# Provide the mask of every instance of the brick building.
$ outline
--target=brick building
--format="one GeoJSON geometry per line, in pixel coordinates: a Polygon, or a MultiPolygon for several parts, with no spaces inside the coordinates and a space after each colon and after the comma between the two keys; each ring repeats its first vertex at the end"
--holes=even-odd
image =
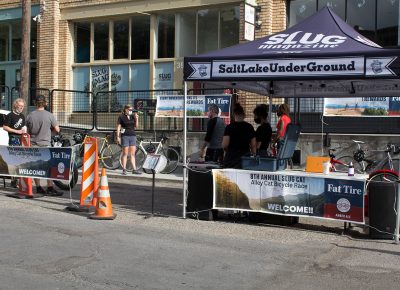
{"type": "MultiPolygon", "coordinates": [[[[245,2],[256,7],[255,12],[257,18],[253,36],[257,38],[280,31],[301,21],[318,10],[327,5],[361,33],[384,47],[395,47],[399,45],[399,0],[376,1],[378,0],[250,0],[243,1],[223,0],[178,0],[172,1],[116,0],[32,0],[31,63],[31,87],[95,92],[104,91],[158,90],[182,89],[183,56],[203,53],[233,45],[245,41],[245,2]]],[[[21,5],[19,0],[2,0],[0,4],[0,91],[5,95],[5,87],[9,88],[18,87],[19,81],[21,30],[21,5]]],[[[84,94],[73,97],[73,102],[62,109],[69,112],[90,110],[90,98],[84,94]]],[[[256,97],[240,93],[240,100],[250,113],[256,103],[265,102],[266,97],[256,97]]],[[[6,100],[2,100],[2,106],[8,105],[6,100]]],[[[58,101],[63,104],[63,98],[58,101]]]]}

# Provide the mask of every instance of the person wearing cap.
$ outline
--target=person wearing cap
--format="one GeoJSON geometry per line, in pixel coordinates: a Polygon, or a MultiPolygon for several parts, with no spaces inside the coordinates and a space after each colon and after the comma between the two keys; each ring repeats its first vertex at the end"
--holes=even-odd
{"type": "Polygon", "coordinates": [[[117,143],[122,146],[122,152],[121,161],[123,169],[122,170],[122,175],[127,175],[126,168],[127,158],[129,154],[131,164],[133,169],[132,174],[141,174],[141,172],[136,169],[135,155],[136,151],[136,129],[138,125],[138,115],[136,111],[134,113],[133,106],[129,105],[125,105],[123,110],[117,121],[117,143]]]}
{"type": "MultiPolygon", "coordinates": [[[[61,132],[59,126],[53,114],[49,112],[45,109],[47,105],[46,98],[42,95],[36,96],[36,110],[29,113],[26,119],[27,128],[31,138],[31,146],[46,147],[51,147],[51,132],[54,131],[57,133],[61,132]]],[[[41,194],[55,196],[61,196],[63,193],[56,190],[53,185],[53,181],[49,179],[47,181],[47,190],[43,189],[40,184],[40,179],[35,178],[34,180],[36,185],[36,193],[41,194]]]]}
{"type": "MultiPolygon", "coordinates": [[[[25,101],[21,98],[17,98],[13,103],[12,108],[13,110],[6,116],[4,120],[3,129],[8,132],[8,146],[21,146],[21,135],[26,133],[26,129],[25,118],[23,111],[25,107],[25,101]]],[[[11,181],[11,186],[15,188],[17,187],[18,179],[14,177],[11,181]]]]}
{"type": "Polygon", "coordinates": [[[208,116],[210,119],[207,124],[207,130],[203,145],[200,150],[200,160],[205,161],[222,162],[223,158],[224,151],[222,147],[222,142],[225,128],[225,124],[223,120],[219,116],[220,108],[215,104],[210,104],[208,107],[208,116]]]}
{"type": "Polygon", "coordinates": [[[271,126],[268,121],[268,106],[265,104],[258,104],[253,111],[254,117],[254,122],[259,125],[256,130],[257,154],[260,156],[268,156],[268,150],[272,137],[272,130],[271,126]]]}

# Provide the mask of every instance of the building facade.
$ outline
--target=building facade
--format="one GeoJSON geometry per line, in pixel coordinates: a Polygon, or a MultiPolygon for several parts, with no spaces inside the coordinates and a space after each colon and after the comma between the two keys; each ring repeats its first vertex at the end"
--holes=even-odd
{"type": "MultiPolygon", "coordinates": [[[[255,7],[253,31],[254,38],[259,38],[285,29],[298,23],[325,6],[329,7],[361,33],[384,47],[398,47],[400,42],[399,31],[399,0],[217,0],[178,0],[172,1],[160,0],[156,1],[136,0],[32,0],[31,63],[30,87],[37,88],[82,91],[94,93],[113,91],[138,91],[183,89],[183,56],[200,54],[248,41],[249,37],[245,32],[248,27],[245,11],[246,4],[255,7]]],[[[19,82],[21,31],[21,5],[19,0],[3,0],[0,4],[0,91],[4,97],[7,89],[18,88],[19,82]]],[[[72,102],[62,109],[71,113],[90,111],[91,101],[86,94],[72,96],[72,102]]],[[[320,113],[323,108],[322,101],[314,98],[292,106],[311,113],[320,113]]],[[[240,93],[239,101],[248,109],[249,117],[256,103],[266,102],[266,96],[258,97],[240,93]]],[[[123,101],[117,100],[118,107],[111,111],[118,111],[123,101]]],[[[60,104],[65,103],[61,97],[60,104]]],[[[3,108],[6,102],[2,100],[3,108]]]]}

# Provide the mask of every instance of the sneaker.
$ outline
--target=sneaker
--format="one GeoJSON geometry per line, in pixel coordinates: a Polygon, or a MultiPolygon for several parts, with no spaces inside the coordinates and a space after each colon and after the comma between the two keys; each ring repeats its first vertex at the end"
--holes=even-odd
{"type": "Polygon", "coordinates": [[[63,194],[63,192],[58,191],[55,189],[53,188],[55,187],[48,187],[46,193],[46,195],[51,196],[62,196],[63,194]]]}
{"type": "Polygon", "coordinates": [[[41,186],[37,186],[39,187],[36,187],[36,193],[39,194],[46,194],[46,192],[41,186]]]}
{"type": "Polygon", "coordinates": [[[16,179],[12,179],[11,182],[11,187],[16,188],[18,188],[18,180],[16,179]]]}
{"type": "Polygon", "coordinates": [[[134,170],[133,169],[132,174],[137,175],[141,175],[142,173],[142,172],[138,170],[134,170]]]}
{"type": "Polygon", "coordinates": [[[126,169],[123,169],[121,174],[123,175],[127,175],[126,169]]]}

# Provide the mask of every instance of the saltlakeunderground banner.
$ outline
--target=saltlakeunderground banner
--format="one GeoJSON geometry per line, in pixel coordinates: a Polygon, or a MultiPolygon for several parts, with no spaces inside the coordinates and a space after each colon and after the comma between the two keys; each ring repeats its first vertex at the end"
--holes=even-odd
{"type": "MultiPolygon", "coordinates": [[[[230,106],[231,94],[225,94],[221,95],[188,95],[186,104],[187,118],[208,118],[208,106],[211,104],[216,104],[221,111],[220,116],[222,118],[229,118],[230,114],[230,106]]],[[[154,115],[157,117],[183,117],[184,113],[183,107],[184,101],[184,96],[180,95],[164,95],[162,96],[157,96],[156,114],[154,115]]]]}
{"type": "Polygon", "coordinates": [[[61,180],[70,180],[70,171],[72,156],[72,147],[31,147],[9,146],[0,146],[0,175],[8,176],[27,177],[48,179],[61,180]]]}
{"type": "Polygon", "coordinates": [[[213,173],[214,187],[214,209],[237,209],[247,211],[255,211],[281,215],[304,216],[350,221],[356,223],[364,223],[364,180],[341,179],[288,174],[282,173],[225,169],[214,169],[213,173]]]}

